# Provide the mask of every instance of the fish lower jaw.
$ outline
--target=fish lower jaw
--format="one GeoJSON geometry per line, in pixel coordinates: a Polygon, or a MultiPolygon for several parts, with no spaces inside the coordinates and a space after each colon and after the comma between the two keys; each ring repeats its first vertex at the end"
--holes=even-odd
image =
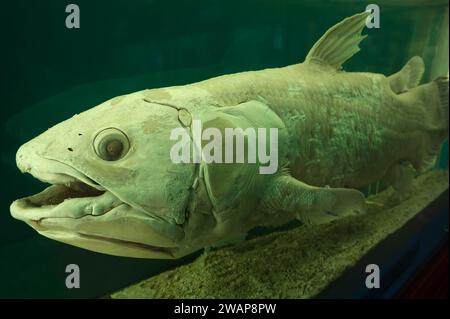
{"type": "MultiPolygon", "coordinates": [[[[163,259],[173,259],[173,251],[177,247],[163,247],[151,245],[144,243],[135,242],[116,238],[112,238],[98,235],[83,233],[77,233],[77,235],[86,240],[102,242],[107,243],[111,245],[115,245],[120,246],[123,250],[127,249],[134,250],[134,249],[141,250],[163,259]]],[[[147,258],[149,257],[142,256],[142,258],[147,258]]],[[[141,256],[134,256],[139,258],[141,256]]],[[[121,256],[125,256],[122,253],[121,256]]]]}

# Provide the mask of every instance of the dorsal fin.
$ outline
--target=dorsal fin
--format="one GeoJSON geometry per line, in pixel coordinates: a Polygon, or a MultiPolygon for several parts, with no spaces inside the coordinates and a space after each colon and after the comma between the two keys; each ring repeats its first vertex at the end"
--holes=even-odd
{"type": "Polygon", "coordinates": [[[318,64],[331,67],[336,70],[340,69],[343,63],[360,50],[359,43],[368,35],[360,35],[365,26],[367,17],[370,15],[370,12],[363,12],[347,18],[330,28],[314,45],[309,52],[305,60],[305,62],[318,64]]]}

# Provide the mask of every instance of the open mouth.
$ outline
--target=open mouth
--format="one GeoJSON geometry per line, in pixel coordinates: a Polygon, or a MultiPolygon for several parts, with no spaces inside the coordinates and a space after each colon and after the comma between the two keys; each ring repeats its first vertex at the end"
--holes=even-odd
{"type": "Polygon", "coordinates": [[[66,200],[81,198],[97,197],[105,193],[105,191],[94,188],[80,181],[76,181],[65,184],[56,184],[52,185],[41,192],[37,194],[24,198],[23,201],[26,202],[27,206],[37,208],[47,206],[56,206],[62,203],[66,200]]]}
{"type": "Polygon", "coordinates": [[[38,179],[51,185],[39,193],[15,201],[11,206],[11,212],[14,218],[27,222],[31,222],[32,226],[39,225],[42,220],[49,218],[79,218],[88,215],[101,215],[107,212],[111,209],[122,203],[118,198],[94,181],[80,172],[65,164],[55,161],[43,159],[38,167],[20,167],[22,171],[28,172],[38,179]],[[41,170],[43,160],[46,165],[46,170],[41,170]],[[99,202],[103,205],[94,205],[99,202]]]}
{"type": "Polygon", "coordinates": [[[169,237],[165,235],[164,229],[171,227],[147,214],[138,211],[92,179],[68,165],[55,161],[40,158],[33,167],[18,163],[19,168],[24,172],[28,172],[38,179],[51,185],[39,193],[14,201],[11,206],[11,213],[14,218],[24,221],[41,234],[52,239],[90,250],[114,255],[147,258],[173,258],[172,251],[176,246],[177,239],[183,236],[182,231],[177,227],[171,229],[169,237]]]}

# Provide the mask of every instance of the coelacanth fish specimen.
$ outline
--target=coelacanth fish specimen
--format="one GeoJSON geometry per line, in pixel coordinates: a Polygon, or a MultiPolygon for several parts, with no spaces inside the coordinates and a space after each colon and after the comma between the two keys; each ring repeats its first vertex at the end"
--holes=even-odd
{"type": "Polygon", "coordinates": [[[312,48],[303,63],[278,68],[227,75],[188,85],[145,90],[114,98],[57,125],[20,147],[16,160],[20,170],[52,185],[38,194],[15,201],[11,206],[11,213],[16,218],[24,221],[44,236],[73,245],[108,254],[146,258],[178,258],[206,246],[217,245],[227,240],[244,235],[253,227],[279,225],[296,218],[305,223],[320,223],[353,214],[363,213],[366,209],[365,196],[356,189],[382,179],[403,190],[413,171],[426,169],[435,157],[448,133],[448,78],[443,77],[419,86],[425,68],[421,57],[414,57],[398,72],[387,77],[381,74],[345,72],[341,70],[342,64],[358,51],[368,13],[361,13],[345,19],[327,31],[312,48]],[[177,127],[192,135],[192,122],[200,119],[204,130],[214,128],[223,133],[228,128],[278,129],[278,160],[275,174],[260,174],[260,163],[174,162],[169,155],[174,143],[169,136],[177,127]]]}

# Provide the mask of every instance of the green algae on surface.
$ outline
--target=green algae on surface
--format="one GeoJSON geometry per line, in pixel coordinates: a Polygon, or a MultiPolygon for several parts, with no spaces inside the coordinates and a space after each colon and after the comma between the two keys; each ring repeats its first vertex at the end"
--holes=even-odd
{"type": "Polygon", "coordinates": [[[387,236],[397,230],[448,188],[448,171],[431,171],[415,179],[411,196],[401,201],[391,188],[368,198],[374,204],[367,214],[345,218],[328,224],[309,227],[299,227],[283,232],[278,232],[255,238],[232,247],[206,252],[193,262],[165,272],[112,294],[111,298],[312,298],[337,278],[347,269],[352,266],[364,255],[387,236]]]}

